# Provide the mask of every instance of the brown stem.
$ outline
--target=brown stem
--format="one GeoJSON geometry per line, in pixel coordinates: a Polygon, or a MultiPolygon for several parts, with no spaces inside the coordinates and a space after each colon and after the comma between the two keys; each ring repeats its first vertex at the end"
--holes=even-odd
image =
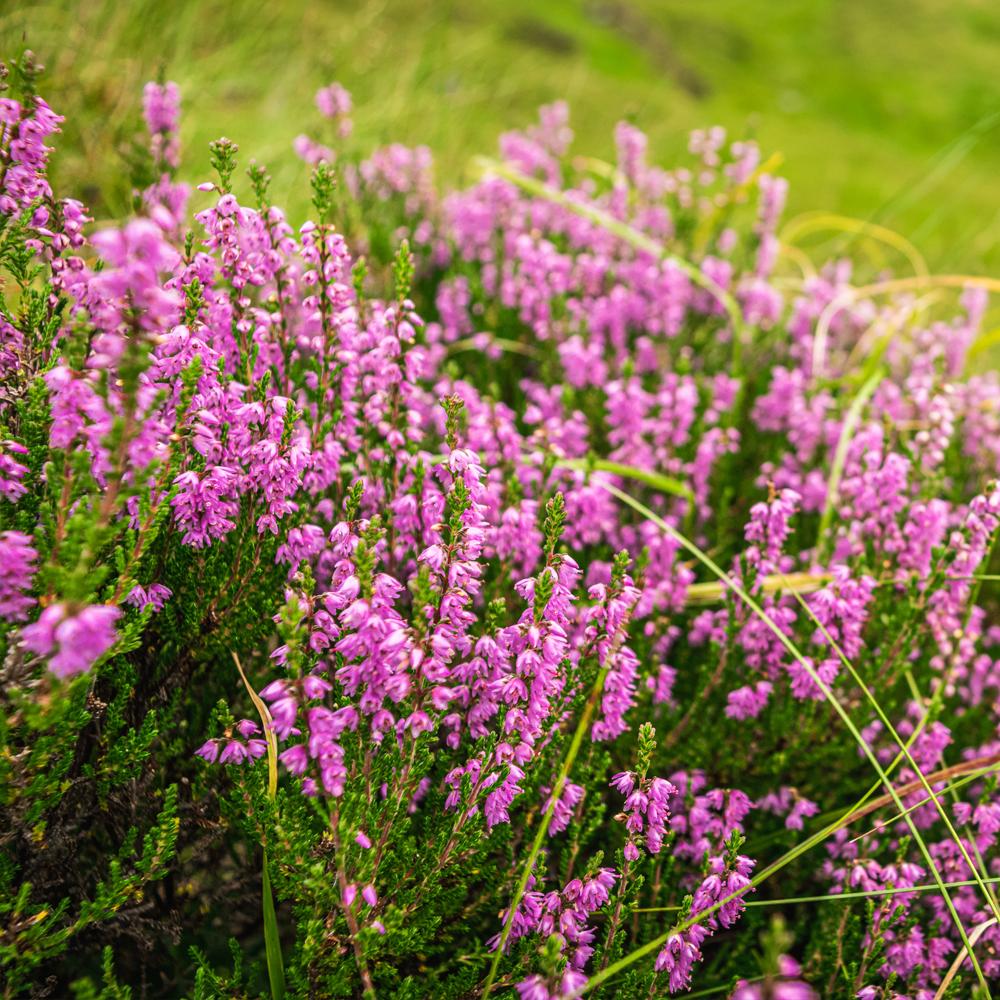
{"type": "Polygon", "coordinates": [[[850,908],[844,908],[840,918],[836,936],[836,960],[828,982],[825,995],[832,996],[838,973],[843,965],[843,942],[846,931],[847,922],[850,915],[850,908]]]}
{"type": "Polygon", "coordinates": [[[692,721],[698,709],[722,680],[726,664],[727,657],[723,652],[712,675],[690,704],[684,715],[666,736],[661,743],[661,749],[667,750],[676,744],[692,721]]]}
{"type": "Polygon", "coordinates": [[[355,958],[364,988],[364,994],[366,998],[375,998],[374,985],[371,976],[359,939],[360,928],[353,910],[353,902],[349,906],[345,900],[346,891],[348,886],[346,875],[341,860],[342,852],[339,831],[339,807],[334,810],[331,820],[331,825],[337,862],[337,877],[341,895],[342,906],[350,933],[355,958]]]}
{"type": "Polygon", "coordinates": [[[627,881],[630,873],[630,862],[626,859],[623,866],[619,884],[616,905],[615,909],[608,924],[604,945],[602,959],[599,971],[603,971],[607,966],[610,955],[610,948],[618,929],[624,904],[627,881]]]}
{"type": "Polygon", "coordinates": [[[915,779],[896,787],[894,795],[886,794],[872,800],[851,813],[844,821],[849,824],[893,802],[894,796],[899,798],[924,788],[924,782],[931,784],[989,767],[1000,762],[1000,754],[994,754],[955,764],[926,775],[921,779],[915,779]]]}
{"type": "Polygon", "coordinates": [[[407,787],[410,772],[415,762],[417,739],[412,740],[410,756],[401,773],[395,801],[390,819],[384,824],[375,850],[372,879],[374,881],[395,821],[398,816],[407,787]]]}

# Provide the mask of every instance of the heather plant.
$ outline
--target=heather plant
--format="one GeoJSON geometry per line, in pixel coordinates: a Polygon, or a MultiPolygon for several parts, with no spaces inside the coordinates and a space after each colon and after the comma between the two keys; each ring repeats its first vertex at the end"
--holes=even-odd
{"type": "Polygon", "coordinates": [[[313,217],[295,228],[272,201],[268,172],[225,137],[211,144],[212,174],[193,190],[181,179],[178,87],[151,82],[142,97],[148,149],[135,169],[135,214],[112,225],[94,225],[83,203],[53,193],[45,169],[61,120],[35,91],[38,69],[29,53],[8,68],[0,108],[0,641],[3,645],[0,868],[0,971],[6,996],[408,997],[728,995],[737,998],[988,996],[1000,978],[997,709],[1000,677],[990,563],[1000,519],[1000,379],[970,364],[993,281],[971,277],[866,275],[852,259],[814,265],[780,229],[786,186],[754,144],[711,129],[691,136],[690,162],[669,171],[648,163],[643,133],[622,122],[614,164],[574,156],[566,106],[543,107],[537,126],[505,135],[471,187],[440,192],[428,149],[353,147],[350,94],[334,83],[316,95],[317,133],[293,140],[311,178],[313,217]]]}

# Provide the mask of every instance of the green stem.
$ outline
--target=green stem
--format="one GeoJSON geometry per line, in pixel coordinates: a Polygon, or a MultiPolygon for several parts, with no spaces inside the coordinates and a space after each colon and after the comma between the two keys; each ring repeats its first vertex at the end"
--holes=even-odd
{"type": "Polygon", "coordinates": [[[524,893],[554,814],[555,809],[578,753],[585,733],[588,729],[608,672],[608,667],[600,667],[578,723],[550,796],[550,801],[537,830],[527,859],[520,876],[508,910],[482,995],[483,1000],[490,995],[513,924],[514,915],[524,893]]]}
{"type": "MultiPolygon", "coordinates": [[[[847,901],[865,898],[887,896],[919,892],[938,891],[936,882],[905,887],[894,887],[875,890],[764,900],[746,900],[744,906],[751,907],[789,906],[805,903],[847,901]]],[[[638,913],[673,912],[681,910],[679,906],[640,908],[632,911],[638,913]]],[[[945,889],[971,887],[978,884],[975,880],[944,882],[945,889]]],[[[986,879],[989,884],[1000,884],[1000,877],[986,879]]]]}
{"type": "Polygon", "coordinates": [[[838,498],[839,488],[850,443],[864,407],[874,393],[884,377],[884,371],[880,366],[865,382],[853,400],[845,416],[836,448],[827,485],[826,501],[821,517],[817,537],[817,545],[821,552],[826,548],[826,542],[830,537],[830,529],[838,498]]]}

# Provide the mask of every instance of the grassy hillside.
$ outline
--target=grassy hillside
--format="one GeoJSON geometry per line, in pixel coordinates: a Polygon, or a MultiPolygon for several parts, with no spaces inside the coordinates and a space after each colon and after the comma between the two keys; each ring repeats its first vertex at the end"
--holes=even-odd
{"type": "Polygon", "coordinates": [[[292,137],[316,124],[311,94],[334,77],[355,93],[357,141],[364,146],[389,140],[430,144],[446,177],[460,177],[472,154],[492,149],[499,131],[529,121],[537,105],[560,96],[570,100],[580,148],[606,155],[614,122],[626,114],[649,132],[656,154],[668,159],[682,148],[689,128],[720,122],[736,134],[756,134],[766,151],[780,150],[792,187],[791,212],[820,208],[876,219],[917,241],[936,270],[996,270],[1000,262],[1000,76],[994,71],[1000,38],[1000,8],[987,0],[784,0],[779,4],[760,0],[546,0],[440,0],[230,2],[176,3],[157,0],[9,3],[0,21],[5,50],[28,44],[50,66],[50,102],[69,117],[56,173],[93,184],[88,199],[107,215],[124,209],[128,188],[121,158],[138,126],[139,91],[144,80],[162,73],[184,87],[188,174],[205,176],[208,140],[226,133],[271,167],[279,195],[292,191],[304,170],[289,148],[292,137]]]}

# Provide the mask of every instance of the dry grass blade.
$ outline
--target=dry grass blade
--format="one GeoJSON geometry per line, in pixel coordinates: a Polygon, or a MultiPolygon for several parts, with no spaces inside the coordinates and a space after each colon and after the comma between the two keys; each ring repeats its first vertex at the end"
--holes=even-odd
{"type": "Polygon", "coordinates": [[[862,411],[884,378],[884,371],[879,367],[869,377],[852,401],[844,420],[834,455],[827,484],[826,500],[820,521],[817,537],[821,553],[827,549],[827,541],[831,536],[831,526],[839,496],[839,489],[851,441],[860,419],[862,411]]]}
{"type": "Polygon", "coordinates": [[[890,228],[865,220],[828,212],[809,212],[790,220],[783,228],[779,236],[783,243],[794,244],[796,240],[810,233],[826,231],[841,231],[876,240],[896,250],[905,257],[916,274],[923,276],[928,274],[928,269],[923,257],[914,245],[904,237],[890,228]]]}
{"type": "MultiPolygon", "coordinates": [[[[769,594],[784,591],[802,594],[812,593],[826,585],[833,577],[828,573],[792,573],[767,575],[759,579],[763,592],[769,594]]],[[[687,605],[706,605],[720,602],[724,598],[727,588],[720,582],[709,581],[691,584],[687,589],[687,605]]]]}
{"type": "MultiPolygon", "coordinates": [[[[271,993],[274,1000],[282,1000],[285,994],[285,978],[279,931],[268,869],[267,850],[264,846],[262,869],[262,907],[266,956],[271,993]]],[[[268,796],[273,802],[277,791],[277,740],[270,712],[247,678],[237,654],[233,651],[232,656],[243,683],[261,719],[267,747],[268,777],[268,796]]]]}
{"type": "MultiPolygon", "coordinates": [[[[965,960],[963,954],[959,952],[934,995],[934,1000],[943,1000],[951,984],[965,960]]],[[[990,919],[976,926],[970,936],[970,943],[974,946],[987,930],[998,922],[996,917],[990,919]]]]}
{"type": "MultiPolygon", "coordinates": [[[[503,352],[519,354],[528,357],[536,358],[540,356],[540,351],[528,344],[507,338],[489,337],[486,343],[486,347],[493,347],[503,352]]],[[[479,337],[469,337],[450,344],[447,348],[449,355],[456,354],[466,351],[483,351],[483,346],[479,337]]]]}
{"type": "Polygon", "coordinates": [[[267,748],[268,776],[268,794],[273,800],[277,790],[277,761],[278,753],[276,736],[271,715],[267,706],[258,695],[249,681],[243,669],[237,654],[233,651],[232,656],[241,678],[258,714],[261,719],[267,748]]]}
{"type": "Polygon", "coordinates": [[[888,280],[863,286],[847,288],[832,299],[817,321],[813,344],[812,373],[815,378],[823,374],[830,327],[836,314],[856,300],[864,297],[919,290],[926,287],[942,287],[957,288],[976,287],[995,292],[1000,291],[1000,280],[976,275],[928,275],[909,278],[888,280]]]}

